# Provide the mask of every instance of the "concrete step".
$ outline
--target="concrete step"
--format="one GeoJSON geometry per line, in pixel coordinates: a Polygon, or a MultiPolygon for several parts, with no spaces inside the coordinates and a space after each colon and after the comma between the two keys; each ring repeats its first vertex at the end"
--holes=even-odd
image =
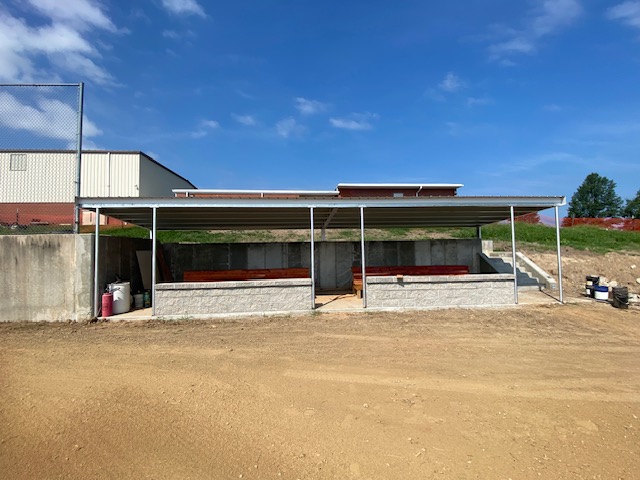
{"type": "MultiPolygon", "coordinates": [[[[497,273],[513,273],[512,258],[510,254],[506,255],[493,253],[491,256],[486,256],[486,260],[497,273]]],[[[541,290],[542,284],[538,280],[529,275],[529,273],[516,261],[517,268],[516,268],[518,288],[520,290],[541,290]]]]}

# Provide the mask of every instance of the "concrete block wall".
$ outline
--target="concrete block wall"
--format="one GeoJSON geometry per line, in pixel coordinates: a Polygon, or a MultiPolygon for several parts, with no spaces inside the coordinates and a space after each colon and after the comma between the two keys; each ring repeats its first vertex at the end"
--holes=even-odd
{"type": "Polygon", "coordinates": [[[173,316],[184,317],[192,315],[204,316],[213,314],[285,312],[308,311],[312,310],[311,279],[280,279],[278,280],[244,281],[240,282],[172,283],[158,284],[156,288],[156,315],[161,316],[173,316]]]}
{"type": "MultiPolygon", "coordinates": [[[[131,283],[131,293],[143,290],[142,278],[136,254],[136,250],[152,250],[151,241],[148,239],[141,239],[121,237],[100,236],[99,255],[99,263],[98,278],[100,291],[104,291],[106,285],[115,282],[117,278],[131,283]]],[[[91,270],[94,267],[91,259],[91,270]]],[[[93,270],[92,271],[90,279],[93,279],[93,270]]]]}
{"type": "Polygon", "coordinates": [[[470,276],[415,276],[399,278],[393,277],[367,277],[367,307],[374,308],[397,308],[418,309],[434,307],[459,306],[481,306],[514,304],[514,276],[507,274],[496,274],[490,275],[478,274],[470,276]]]}
{"type": "MultiPolygon", "coordinates": [[[[310,242],[262,244],[257,243],[235,244],[163,244],[164,254],[176,280],[181,282],[185,270],[216,270],[239,269],[280,268],[310,268],[310,242]]],[[[478,255],[482,249],[480,239],[444,239],[440,240],[406,241],[375,241],[366,243],[366,263],[370,266],[418,265],[467,265],[472,273],[479,273],[480,269],[478,255]]],[[[315,254],[316,286],[319,291],[328,290],[350,290],[352,282],[351,266],[360,266],[361,256],[360,242],[317,242],[315,254]]]]}

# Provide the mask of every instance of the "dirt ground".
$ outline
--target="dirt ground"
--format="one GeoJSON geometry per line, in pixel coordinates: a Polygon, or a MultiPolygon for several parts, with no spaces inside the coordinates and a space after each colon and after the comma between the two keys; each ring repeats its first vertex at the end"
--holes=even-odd
{"type": "Polygon", "coordinates": [[[236,320],[229,322],[177,322],[70,324],[0,324],[0,477],[10,479],[74,478],[233,479],[433,479],[640,479],[640,309],[618,310],[606,304],[584,301],[566,305],[528,306],[500,309],[457,309],[395,314],[334,314],[236,320]]]}

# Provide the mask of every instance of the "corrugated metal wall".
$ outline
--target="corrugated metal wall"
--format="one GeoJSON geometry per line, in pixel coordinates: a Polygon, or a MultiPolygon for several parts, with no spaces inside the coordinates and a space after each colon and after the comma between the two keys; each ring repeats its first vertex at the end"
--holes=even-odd
{"type": "Polygon", "coordinates": [[[0,152],[0,202],[7,203],[13,202],[20,203],[38,202],[42,203],[63,202],[73,202],[75,197],[75,155],[71,153],[7,152],[0,152]],[[25,161],[21,161],[18,169],[11,165],[11,158],[17,154],[26,156],[25,161]]]}
{"type": "Polygon", "coordinates": [[[107,152],[103,153],[83,152],[82,161],[81,196],[86,197],[140,197],[139,190],[140,166],[140,155],[136,153],[107,152]]]}
{"type": "MultiPolygon", "coordinates": [[[[145,197],[173,196],[172,188],[192,188],[192,185],[177,175],[136,152],[84,152],[82,158],[81,197],[145,197]]],[[[75,182],[76,156],[74,152],[61,152],[51,151],[33,152],[0,152],[0,203],[74,203],[76,188],[75,182]]]]}

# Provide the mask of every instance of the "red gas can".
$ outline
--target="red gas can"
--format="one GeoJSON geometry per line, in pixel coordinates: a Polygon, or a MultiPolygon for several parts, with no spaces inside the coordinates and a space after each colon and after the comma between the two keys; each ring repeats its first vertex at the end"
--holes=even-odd
{"type": "Polygon", "coordinates": [[[111,293],[104,293],[102,296],[102,317],[107,317],[112,316],[113,310],[113,294],[111,293]]]}

